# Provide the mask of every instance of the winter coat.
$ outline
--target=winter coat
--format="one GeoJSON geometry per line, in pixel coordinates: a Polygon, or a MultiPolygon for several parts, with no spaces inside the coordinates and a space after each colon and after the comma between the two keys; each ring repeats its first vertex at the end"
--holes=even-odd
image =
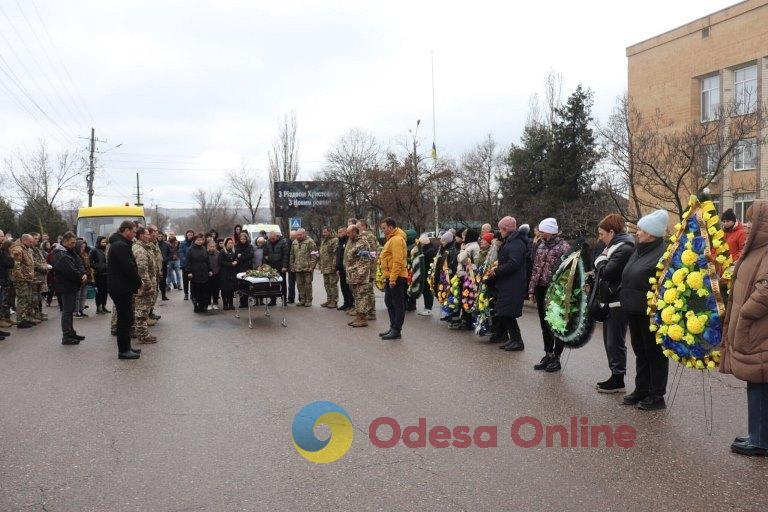
{"type": "Polygon", "coordinates": [[[162,260],[163,264],[167,264],[171,259],[171,249],[170,244],[166,241],[162,240],[157,242],[162,256],[162,260]]]}
{"type": "Polygon", "coordinates": [[[746,232],[742,223],[737,221],[735,225],[729,230],[725,230],[725,238],[728,245],[730,254],[735,263],[740,258],[746,242],[747,237],[746,232]]]}
{"type": "Polygon", "coordinates": [[[22,244],[20,240],[16,240],[10,247],[10,254],[14,260],[15,264],[10,273],[11,279],[14,283],[30,283],[34,282],[34,261],[30,250],[22,244]]]}
{"type": "MultiPolygon", "coordinates": [[[[528,295],[534,295],[536,286],[547,287],[550,283],[553,275],[558,267],[563,255],[570,250],[570,245],[559,236],[554,236],[548,240],[542,240],[537,244],[535,253],[533,256],[533,264],[527,289],[528,295]]],[[[527,235],[522,241],[527,245],[527,235]]],[[[526,263],[526,273],[527,275],[527,260],[526,263]]]]}
{"type": "Polygon", "coordinates": [[[407,253],[406,234],[401,228],[395,228],[393,232],[389,235],[381,253],[379,256],[384,279],[389,281],[393,285],[397,283],[398,278],[408,278],[407,261],[407,253]]]}
{"type": "Polygon", "coordinates": [[[179,260],[179,254],[180,244],[177,239],[175,242],[168,242],[169,249],[170,255],[170,261],[175,261],[179,260]]]}
{"type": "Polygon", "coordinates": [[[144,242],[138,241],[133,244],[132,249],[137,266],[138,272],[142,282],[142,286],[150,288],[154,290],[156,286],[156,262],[151,248],[152,242],[144,242]]]}
{"type": "Polygon", "coordinates": [[[289,263],[289,252],[288,244],[285,238],[280,238],[274,242],[268,240],[264,247],[264,263],[278,271],[288,267],[289,263]]]}
{"type": "MultiPolygon", "coordinates": [[[[48,291],[55,294],[56,290],[55,275],[55,271],[49,271],[46,277],[48,291]]],[[[53,267],[55,251],[56,247],[60,244],[54,244],[53,248],[48,254],[46,258],[46,263],[53,267]]],[[[106,281],[106,270],[103,277],[104,281],[106,281]]]]}
{"type": "Polygon", "coordinates": [[[526,296],[526,278],[527,236],[517,230],[508,234],[498,253],[498,265],[496,269],[494,284],[496,288],[496,314],[499,316],[516,318],[522,316],[523,307],[526,296]]]}
{"type": "Polygon", "coordinates": [[[627,263],[634,252],[635,242],[634,238],[628,234],[623,232],[615,235],[608,246],[606,255],[600,254],[595,261],[595,269],[600,272],[600,278],[599,282],[595,284],[598,288],[598,299],[603,304],[607,304],[611,307],[620,307],[620,301],[619,293],[621,285],[623,271],[627,263]]]}
{"type": "Polygon", "coordinates": [[[105,251],[104,251],[98,247],[94,247],[90,253],[90,260],[91,266],[94,272],[94,276],[97,280],[102,278],[106,276],[107,266],[107,260],[105,251]]]}
{"type": "Polygon", "coordinates": [[[483,263],[480,260],[480,245],[476,242],[471,242],[464,245],[458,254],[457,259],[459,265],[458,268],[458,276],[465,276],[466,272],[464,269],[464,265],[468,264],[473,264],[478,265],[483,263]]]}
{"type": "Polygon", "coordinates": [[[431,266],[438,252],[438,248],[434,244],[430,243],[422,247],[422,251],[424,255],[424,267],[428,270],[431,266]]]}
{"type": "Polygon", "coordinates": [[[192,274],[190,281],[197,284],[203,284],[208,282],[209,278],[208,274],[211,270],[208,251],[204,246],[193,245],[187,254],[187,264],[184,270],[186,274],[192,274]]]}
{"type": "Polygon", "coordinates": [[[753,205],[752,227],[740,259],[736,265],[729,303],[723,327],[724,340],[720,372],[732,374],[741,380],[753,383],[768,383],[768,201],[758,200],[753,205]]]}
{"type": "Polygon", "coordinates": [[[332,274],[336,272],[337,254],[337,247],[339,243],[339,238],[331,236],[323,239],[320,246],[319,265],[321,273],[326,274],[332,274]]]}
{"type": "Polygon", "coordinates": [[[240,271],[243,272],[254,268],[253,264],[254,256],[254,247],[248,241],[244,244],[237,242],[234,246],[234,250],[238,257],[240,271]]]}
{"type": "Polygon", "coordinates": [[[254,249],[253,268],[257,268],[261,267],[264,263],[264,256],[265,250],[264,246],[260,246],[256,245],[254,249]]]}
{"type": "Polygon", "coordinates": [[[344,260],[344,256],[346,248],[349,238],[347,235],[342,237],[338,237],[338,241],[336,249],[335,260],[335,270],[341,273],[345,271],[344,260]]]}
{"type": "Polygon", "coordinates": [[[313,255],[317,250],[315,241],[308,237],[301,241],[295,239],[292,245],[290,257],[290,270],[293,272],[312,272],[317,262],[317,254],[313,255]]]}
{"type": "Polygon", "coordinates": [[[133,242],[125,239],[120,233],[115,233],[109,237],[109,247],[107,255],[107,264],[108,286],[110,295],[115,296],[132,295],[136,293],[141,286],[141,280],[139,276],[136,262],[133,255],[132,246],[133,242]]]}
{"type": "Polygon", "coordinates": [[[226,249],[218,252],[218,259],[220,268],[219,275],[219,282],[222,292],[227,292],[232,291],[236,288],[237,280],[236,276],[240,271],[238,266],[232,266],[232,262],[237,262],[237,257],[235,251],[227,251],[226,249]]]}
{"type": "Polygon", "coordinates": [[[626,314],[639,315],[645,315],[647,311],[647,293],[652,289],[648,279],[655,276],[657,264],[666,250],[666,242],[662,237],[652,242],[637,244],[634,250],[622,272],[621,285],[619,295],[619,299],[622,308],[626,314]]]}
{"type": "Polygon", "coordinates": [[[9,253],[0,250],[0,287],[6,287],[9,283],[9,275],[10,271],[14,266],[14,260],[9,253]]]}
{"type": "Polygon", "coordinates": [[[194,242],[190,240],[185,239],[185,240],[179,243],[178,251],[178,255],[180,263],[180,267],[183,268],[186,266],[187,254],[194,242]]]}
{"type": "Polygon", "coordinates": [[[53,265],[53,269],[57,286],[57,292],[64,294],[77,292],[83,283],[82,278],[85,274],[81,269],[80,259],[74,250],[69,250],[61,245],[57,245],[54,251],[53,265]]]}

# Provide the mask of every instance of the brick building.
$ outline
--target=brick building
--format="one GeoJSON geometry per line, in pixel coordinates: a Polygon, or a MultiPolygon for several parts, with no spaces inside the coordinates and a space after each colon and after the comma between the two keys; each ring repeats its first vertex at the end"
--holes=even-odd
{"type": "MultiPolygon", "coordinates": [[[[717,114],[721,105],[734,105],[738,112],[747,114],[765,106],[768,99],[768,0],[746,0],[634,45],[627,48],[628,66],[628,93],[635,107],[645,116],[650,116],[658,109],[677,126],[698,122],[707,122],[717,114]]],[[[731,208],[742,218],[747,208],[755,198],[768,199],[768,144],[759,143],[768,137],[768,127],[763,126],[752,137],[741,140],[723,175],[711,188],[722,209],[731,208]]]]}

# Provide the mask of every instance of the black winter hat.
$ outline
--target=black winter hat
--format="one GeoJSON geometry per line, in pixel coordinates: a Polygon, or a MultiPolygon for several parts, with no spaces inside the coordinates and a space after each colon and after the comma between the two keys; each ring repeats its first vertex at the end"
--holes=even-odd
{"type": "Polygon", "coordinates": [[[728,209],[721,215],[721,220],[726,221],[736,222],[737,220],[736,216],[733,210],[734,209],[728,209]]]}
{"type": "Polygon", "coordinates": [[[478,241],[479,235],[479,234],[477,230],[472,228],[467,228],[464,233],[464,235],[463,239],[465,243],[469,243],[478,241]]]}

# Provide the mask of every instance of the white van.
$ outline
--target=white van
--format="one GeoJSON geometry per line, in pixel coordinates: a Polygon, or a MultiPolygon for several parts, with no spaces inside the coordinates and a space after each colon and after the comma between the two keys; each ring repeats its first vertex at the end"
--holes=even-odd
{"type": "Polygon", "coordinates": [[[242,226],[243,230],[247,232],[251,239],[254,244],[260,235],[260,231],[265,231],[268,235],[271,231],[275,231],[281,234],[281,230],[279,225],[271,224],[246,224],[242,226]]]}

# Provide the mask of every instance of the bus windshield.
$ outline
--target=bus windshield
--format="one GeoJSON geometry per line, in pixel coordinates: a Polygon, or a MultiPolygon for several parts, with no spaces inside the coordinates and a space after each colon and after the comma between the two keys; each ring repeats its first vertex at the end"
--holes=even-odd
{"type": "Polygon", "coordinates": [[[139,220],[142,224],[146,223],[144,217],[114,216],[105,216],[101,217],[82,217],[77,220],[77,236],[84,238],[90,247],[95,247],[96,239],[100,236],[108,237],[117,231],[121,223],[126,220],[134,221],[139,220]]]}

